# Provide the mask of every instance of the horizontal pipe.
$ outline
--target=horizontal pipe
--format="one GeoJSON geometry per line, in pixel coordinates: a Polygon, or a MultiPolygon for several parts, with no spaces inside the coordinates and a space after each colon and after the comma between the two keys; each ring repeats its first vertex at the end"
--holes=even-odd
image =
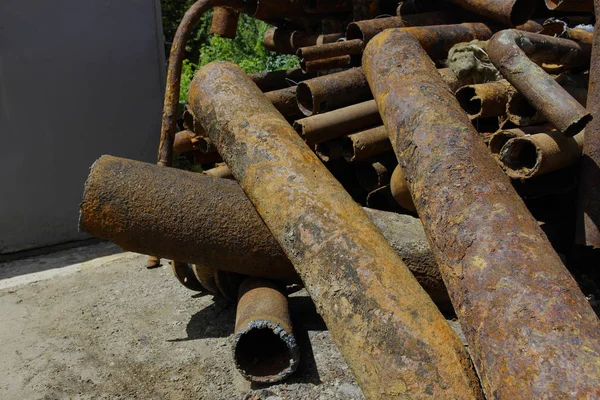
{"type": "Polygon", "coordinates": [[[542,133],[512,138],[505,143],[500,152],[499,158],[507,175],[514,179],[528,179],[564,168],[577,162],[581,157],[583,149],[584,131],[572,137],[566,137],[553,129],[542,133]]]}
{"type": "MultiPolygon", "coordinates": [[[[207,268],[278,280],[287,283],[301,282],[293,267],[238,184],[234,181],[170,168],[162,168],[146,163],[109,156],[103,156],[93,164],[87,181],[80,210],[79,230],[96,237],[112,241],[126,250],[146,254],[157,254],[164,258],[173,259],[207,268]],[[178,204],[186,207],[173,207],[178,204]]],[[[427,291],[442,306],[448,307],[447,296],[419,220],[413,217],[365,209],[370,219],[374,222],[427,291]]],[[[205,175],[210,175],[215,169],[205,171],[205,175]]]]}
{"type": "Polygon", "coordinates": [[[210,34],[217,34],[225,38],[234,39],[236,36],[239,17],[239,12],[238,10],[226,7],[214,7],[210,30],[210,34]]]}
{"type": "Polygon", "coordinates": [[[449,0],[453,3],[468,11],[487,17],[493,20],[509,26],[515,26],[525,23],[532,15],[535,9],[536,0],[449,0]]]}
{"type": "Polygon", "coordinates": [[[459,104],[471,119],[499,116],[505,113],[506,107],[509,97],[515,90],[505,79],[500,81],[471,85],[461,87],[455,94],[459,104]]]}
{"type": "Polygon", "coordinates": [[[302,70],[307,73],[313,73],[323,71],[338,69],[345,69],[351,67],[353,63],[352,57],[347,55],[337,57],[322,59],[306,62],[301,59],[300,65],[302,70]]]}
{"type": "Polygon", "coordinates": [[[300,358],[300,351],[292,327],[287,298],[276,284],[264,279],[249,277],[244,280],[239,289],[239,299],[237,305],[235,329],[232,344],[235,364],[239,372],[249,381],[263,383],[272,383],[282,381],[291,375],[297,368],[300,358]]]}
{"type": "Polygon", "coordinates": [[[190,89],[191,108],[205,127],[250,200],[298,272],[332,335],[366,397],[373,399],[432,396],[439,399],[480,398],[479,388],[464,347],[409,271],[364,212],[240,68],[232,63],[214,62],[203,67],[197,72],[190,89]]]}
{"type": "Polygon", "coordinates": [[[290,38],[291,45],[293,49],[297,52],[300,48],[310,46],[322,45],[335,42],[344,37],[344,33],[315,34],[303,31],[294,31],[290,38]]]}
{"type": "Polygon", "coordinates": [[[296,54],[300,60],[300,62],[307,62],[322,59],[337,57],[344,55],[354,55],[363,53],[364,43],[361,39],[355,39],[353,40],[347,40],[339,41],[325,45],[318,45],[299,48],[296,54]]]}
{"type": "Polygon", "coordinates": [[[363,66],[400,164],[405,172],[411,195],[441,269],[487,398],[514,399],[562,398],[590,398],[600,395],[600,322],[585,297],[504,173],[488,151],[454,96],[450,94],[427,54],[416,39],[402,30],[389,30],[372,39],[363,56],[363,66]]]}
{"type": "Polygon", "coordinates": [[[313,148],[315,154],[325,163],[338,159],[342,158],[343,156],[342,142],[338,139],[334,139],[321,142],[316,144],[313,148]]]}
{"type": "Polygon", "coordinates": [[[487,50],[490,59],[504,77],[539,111],[566,136],[573,136],[582,130],[593,117],[558,83],[534,62],[549,62],[572,66],[581,66],[589,62],[590,54],[589,47],[567,39],[556,38],[544,35],[513,30],[505,30],[497,33],[488,41],[487,50]]]}
{"type": "Polygon", "coordinates": [[[342,149],[344,159],[349,162],[354,162],[364,160],[393,150],[386,130],[384,126],[377,127],[354,133],[346,136],[342,138],[342,149]]]}
{"type": "Polygon", "coordinates": [[[298,86],[294,86],[286,88],[267,92],[266,91],[265,95],[272,103],[275,107],[284,117],[289,118],[297,117],[302,114],[297,102],[297,94],[298,86]]]}
{"type": "Polygon", "coordinates": [[[195,150],[198,150],[198,139],[197,135],[193,132],[189,130],[185,130],[177,133],[174,140],[173,147],[174,152],[180,154],[188,152],[195,150]]]}
{"type": "Polygon", "coordinates": [[[223,163],[223,164],[215,166],[215,167],[211,169],[205,170],[202,173],[205,175],[226,179],[233,179],[233,177],[231,173],[231,171],[227,165],[223,163]]]}
{"type": "Polygon", "coordinates": [[[248,74],[249,76],[258,87],[264,92],[275,91],[273,90],[284,89],[296,85],[298,82],[315,77],[315,74],[306,74],[299,68],[292,69],[248,74]]]}

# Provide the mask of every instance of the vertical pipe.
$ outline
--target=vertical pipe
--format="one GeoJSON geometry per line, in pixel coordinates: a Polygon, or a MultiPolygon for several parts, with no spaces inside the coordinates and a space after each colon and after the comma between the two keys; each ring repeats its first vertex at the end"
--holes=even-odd
{"type": "Polygon", "coordinates": [[[232,172],[298,272],[366,396],[371,399],[404,398],[470,399],[481,398],[477,382],[465,350],[440,313],[426,296],[406,267],[366,215],[241,69],[234,64],[214,62],[200,69],[191,84],[190,101],[192,108],[223,155],[232,172]]]}

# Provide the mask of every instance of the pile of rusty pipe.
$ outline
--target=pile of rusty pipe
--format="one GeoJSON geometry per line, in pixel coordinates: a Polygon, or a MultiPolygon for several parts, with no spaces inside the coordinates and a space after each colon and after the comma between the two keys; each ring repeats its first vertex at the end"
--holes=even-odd
{"type": "Polygon", "coordinates": [[[525,128],[513,128],[511,129],[501,129],[494,133],[490,136],[487,143],[490,153],[495,156],[499,155],[502,148],[509,140],[518,137],[525,136],[527,133],[523,129],[525,128]]]}
{"type": "Polygon", "coordinates": [[[185,13],[177,29],[172,42],[169,58],[169,65],[167,73],[165,95],[162,118],[161,132],[158,155],[158,164],[162,166],[171,166],[173,155],[173,143],[177,128],[176,124],[178,115],[177,108],[179,103],[180,89],[180,82],[183,60],[185,57],[185,46],[194,26],[207,11],[215,7],[228,7],[234,10],[243,11],[246,2],[242,0],[197,0],[185,13]]]}
{"type": "Polygon", "coordinates": [[[236,37],[239,18],[239,10],[226,7],[214,7],[210,30],[210,34],[217,34],[225,38],[232,39],[236,37]]]}
{"type": "Polygon", "coordinates": [[[346,136],[342,138],[342,149],[344,159],[348,162],[354,162],[364,160],[391,151],[392,149],[387,132],[384,126],[377,127],[354,133],[346,136]]]}
{"type": "Polygon", "coordinates": [[[497,33],[488,41],[487,50],[490,59],[504,77],[539,111],[559,130],[567,136],[573,136],[582,130],[592,118],[589,112],[580,104],[558,83],[534,62],[548,62],[571,66],[580,66],[588,63],[590,54],[588,46],[566,39],[556,38],[544,35],[513,30],[505,30],[497,33]]]}
{"type": "Polygon", "coordinates": [[[236,315],[235,332],[233,338],[233,355],[237,369],[248,381],[263,383],[274,383],[285,379],[295,371],[299,363],[300,357],[299,348],[292,329],[287,297],[275,283],[264,279],[249,277],[240,284],[236,315]]]}
{"type": "Polygon", "coordinates": [[[472,119],[499,116],[505,113],[507,104],[509,97],[515,90],[508,81],[503,80],[493,82],[463,86],[456,93],[456,97],[458,101],[471,120],[472,119]]]}
{"type": "Polygon", "coordinates": [[[258,87],[264,92],[275,91],[273,90],[284,89],[297,84],[298,82],[315,77],[317,75],[311,74],[306,74],[299,68],[292,69],[248,74],[249,76],[258,87]]]}
{"type": "MultiPolygon", "coordinates": [[[[93,164],[87,181],[80,210],[80,230],[96,237],[112,241],[126,250],[146,254],[154,254],[207,268],[278,280],[287,283],[301,282],[293,267],[236,181],[214,178],[214,169],[204,171],[206,175],[168,168],[160,168],[155,165],[104,155],[93,164]]],[[[434,299],[445,299],[443,284],[419,220],[412,217],[374,210],[365,209],[366,213],[381,231],[423,286],[434,299]]]]}
{"type": "Polygon", "coordinates": [[[505,143],[499,154],[499,159],[507,175],[514,179],[528,179],[564,168],[577,162],[581,157],[583,149],[584,131],[572,137],[566,137],[555,130],[549,130],[545,132],[513,138],[505,143]]]}
{"type": "Polygon", "coordinates": [[[402,168],[398,165],[394,170],[391,177],[390,182],[390,189],[392,196],[399,205],[405,209],[416,213],[416,209],[410,193],[409,186],[402,168]]]}
{"type": "Polygon", "coordinates": [[[343,158],[343,152],[342,141],[339,139],[333,139],[318,143],[313,146],[313,150],[318,157],[325,163],[338,159],[343,158]]]}
{"type": "Polygon", "coordinates": [[[377,228],[357,204],[239,67],[230,63],[214,62],[202,67],[197,73],[190,88],[190,104],[259,214],[296,269],[366,397],[374,400],[395,397],[418,398],[429,396],[438,399],[464,399],[481,398],[480,389],[464,348],[443,317],[377,228]]]}
{"type": "Polygon", "coordinates": [[[335,42],[345,35],[341,33],[325,34],[314,34],[303,31],[293,30],[295,31],[274,27],[266,30],[264,36],[263,40],[266,48],[272,51],[283,54],[295,54],[299,48],[307,46],[319,46],[321,45],[335,42]]]}
{"type": "Polygon", "coordinates": [[[600,324],[597,316],[506,176],[488,152],[467,116],[440,78],[431,60],[414,37],[400,30],[388,30],[371,40],[363,56],[363,66],[410,189],[411,195],[439,265],[465,336],[485,393],[489,399],[591,398],[600,396],[600,324]]]}
{"type": "MultiPolygon", "coordinates": [[[[581,178],[578,207],[576,244],[587,245],[596,248],[600,248],[600,26],[597,22],[594,32],[594,37],[592,53],[592,59],[589,74],[590,80],[588,90],[587,108],[594,118],[586,129],[583,154],[581,165],[581,178]]],[[[600,2],[595,1],[595,12],[596,18],[600,17],[600,2]]]]}
{"type": "Polygon", "coordinates": [[[316,60],[308,62],[300,61],[301,70],[307,73],[313,73],[321,71],[335,70],[348,68],[356,64],[353,59],[350,55],[342,55],[342,56],[316,60]]]}
{"type": "Polygon", "coordinates": [[[532,15],[535,9],[536,0],[449,0],[453,3],[468,11],[487,17],[493,20],[509,26],[515,26],[525,23],[532,15]]]}

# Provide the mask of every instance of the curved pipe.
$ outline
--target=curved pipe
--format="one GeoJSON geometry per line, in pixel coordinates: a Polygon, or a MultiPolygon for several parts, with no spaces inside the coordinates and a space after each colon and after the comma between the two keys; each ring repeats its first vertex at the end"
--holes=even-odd
{"type": "Polygon", "coordinates": [[[504,77],[539,111],[566,136],[573,136],[582,130],[592,118],[589,112],[535,62],[547,62],[561,64],[569,66],[581,66],[587,64],[590,58],[590,47],[567,39],[556,38],[544,35],[520,31],[511,29],[498,32],[488,41],[487,50],[490,59],[504,77]]]}
{"type": "Polygon", "coordinates": [[[185,56],[185,46],[189,38],[193,28],[204,14],[209,10],[215,7],[228,7],[235,10],[242,10],[245,4],[243,0],[198,0],[185,13],[176,31],[170,51],[162,119],[161,132],[158,155],[158,165],[165,166],[172,166],[173,144],[176,132],[177,108],[179,103],[180,87],[180,80],[183,60],[185,56]]]}

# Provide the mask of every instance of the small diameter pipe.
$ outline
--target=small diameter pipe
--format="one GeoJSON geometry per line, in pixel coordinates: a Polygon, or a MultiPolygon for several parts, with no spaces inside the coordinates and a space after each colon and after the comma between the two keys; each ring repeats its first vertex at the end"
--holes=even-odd
{"type": "Polygon", "coordinates": [[[500,81],[464,86],[456,92],[456,98],[471,120],[472,119],[499,116],[505,113],[506,107],[509,97],[515,90],[509,82],[505,80],[500,81]]]}
{"type": "Polygon", "coordinates": [[[298,82],[315,77],[315,74],[306,74],[299,68],[285,70],[255,73],[249,74],[249,76],[258,87],[264,92],[274,91],[275,90],[288,88],[297,84],[298,82]]]}
{"type": "Polygon", "coordinates": [[[572,66],[578,66],[585,65],[589,60],[590,54],[589,47],[567,39],[556,38],[544,35],[514,30],[505,30],[497,33],[488,41],[487,50],[490,59],[504,77],[539,111],[566,136],[573,136],[582,130],[593,117],[558,83],[534,62],[548,62],[572,66]]]}
{"type": "Polygon", "coordinates": [[[487,145],[490,151],[494,156],[498,157],[502,149],[507,142],[511,139],[518,137],[524,136],[526,135],[521,128],[515,128],[513,129],[502,129],[494,133],[489,137],[487,145]]]}
{"type": "Polygon", "coordinates": [[[199,139],[195,133],[189,130],[178,132],[175,136],[173,147],[175,153],[179,153],[180,154],[196,150],[198,150],[198,139],[199,139]]]}
{"type": "Polygon", "coordinates": [[[411,195],[441,269],[487,398],[513,399],[564,398],[592,398],[600,395],[600,322],[585,297],[504,173],[488,151],[455,97],[448,91],[427,54],[413,36],[401,30],[387,30],[371,40],[363,56],[363,66],[410,189],[411,195]]]}
{"type": "Polygon", "coordinates": [[[301,70],[307,73],[312,73],[322,71],[337,69],[343,69],[351,67],[353,65],[353,61],[352,56],[342,56],[318,60],[308,62],[302,61],[300,62],[301,70]]]}
{"type": "Polygon", "coordinates": [[[226,164],[223,163],[223,164],[215,166],[214,168],[206,170],[202,172],[205,175],[226,179],[233,179],[233,177],[229,168],[226,164]]]}
{"type": "Polygon", "coordinates": [[[464,348],[445,320],[364,212],[240,68],[232,63],[214,62],[203,67],[197,72],[190,89],[190,104],[250,200],[300,275],[335,341],[366,396],[371,399],[432,396],[438,399],[481,398],[477,380],[464,348]]]}
{"type": "Polygon", "coordinates": [[[507,175],[514,179],[528,179],[564,168],[577,162],[581,157],[583,149],[584,131],[572,137],[565,137],[555,130],[515,138],[508,140],[501,150],[499,158],[507,175]]]}
{"type": "Polygon", "coordinates": [[[265,93],[265,95],[272,103],[275,107],[284,117],[289,118],[293,118],[301,115],[301,111],[297,102],[297,94],[298,86],[294,86],[286,88],[272,91],[265,93]]]}
{"type": "MultiPolygon", "coordinates": [[[[579,196],[576,243],[582,245],[587,245],[596,248],[600,248],[600,26],[597,22],[594,37],[591,64],[589,74],[590,79],[588,91],[587,107],[594,118],[587,128],[584,140],[584,152],[581,165],[581,179],[579,196]]],[[[600,2],[595,1],[595,13],[597,19],[600,15],[600,2]]]]}
{"type": "Polygon", "coordinates": [[[525,23],[532,15],[535,9],[536,0],[449,0],[453,3],[464,9],[489,18],[506,25],[511,26],[519,25],[525,23]]]}
{"type": "Polygon", "coordinates": [[[390,189],[392,196],[399,205],[405,209],[412,212],[416,212],[416,209],[410,193],[408,184],[402,168],[398,165],[394,170],[391,177],[390,182],[390,189]]]}
{"type": "Polygon", "coordinates": [[[342,143],[340,139],[333,139],[323,142],[317,143],[314,147],[314,152],[325,164],[333,160],[339,159],[343,157],[343,152],[342,143]]]}
{"type": "Polygon", "coordinates": [[[313,46],[320,45],[324,45],[329,43],[333,43],[344,37],[346,35],[344,33],[340,33],[320,34],[318,35],[311,33],[303,31],[294,31],[291,36],[290,40],[292,48],[296,51],[303,47],[313,46]]]}
{"type": "MultiPolygon", "coordinates": [[[[299,283],[300,279],[289,261],[238,184],[234,181],[204,175],[110,156],[103,156],[94,163],[87,180],[80,210],[80,230],[98,238],[110,240],[126,250],[146,254],[157,254],[165,258],[178,260],[201,267],[278,280],[287,283],[299,283]],[[173,207],[176,203],[186,207],[173,207]]],[[[447,308],[449,304],[443,283],[419,220],[408,216],[365,209],[368,216],[374,222],[427,291],[431,297],[442,301],[439,305],[447,308]]],[[[217,168],[204,172],[208,175],[217,168]]]]}
{"type": "Polygon", "coordinates": [[[214,7],[210,30],[210,34],[218,34],[225,38],[234,39],[236,36],[240,11],[238,10],[226,7],[214,7]]]}
{"type": "Polygon", "coordinates": [[[300,358],[300,351],[292,329],[287,297],[281,291],[275,283],[262,279],[249,277],[244,280],[239,289],[239,298],[237,306],[235,332],[233,339],[233,354],[236,366],[239,372],[249,381],[263,383],[272,383],[282,381],[291,375],[297,368],[300,358]]]}
{"type": "Polygon", "coordinates": [[[393,150],[386,130],[384,126],[377,127],[351,134],[342,138],[342,148],[344,159],[349,162],[354,162],[364,160],[393,150]]]}
{"type": "Polygon", "coordinates": [[[165,95],[162,118],[161,132],[158,155],[158,164],[162,166],[171,166],[173,155],[173,144],[175,135],[177,128],[177,108],[179,103],[180,89],[180,82],[183,60],[185,57],[185,46],[191,34],[193,28],[204,14],[213,7],[230,7],[236,10],[243,10],[245,5],[244,0],[197,0],[185,13],[178,27],[172,42],[169,58],[169,65],[167,73],[165,95]]]}

